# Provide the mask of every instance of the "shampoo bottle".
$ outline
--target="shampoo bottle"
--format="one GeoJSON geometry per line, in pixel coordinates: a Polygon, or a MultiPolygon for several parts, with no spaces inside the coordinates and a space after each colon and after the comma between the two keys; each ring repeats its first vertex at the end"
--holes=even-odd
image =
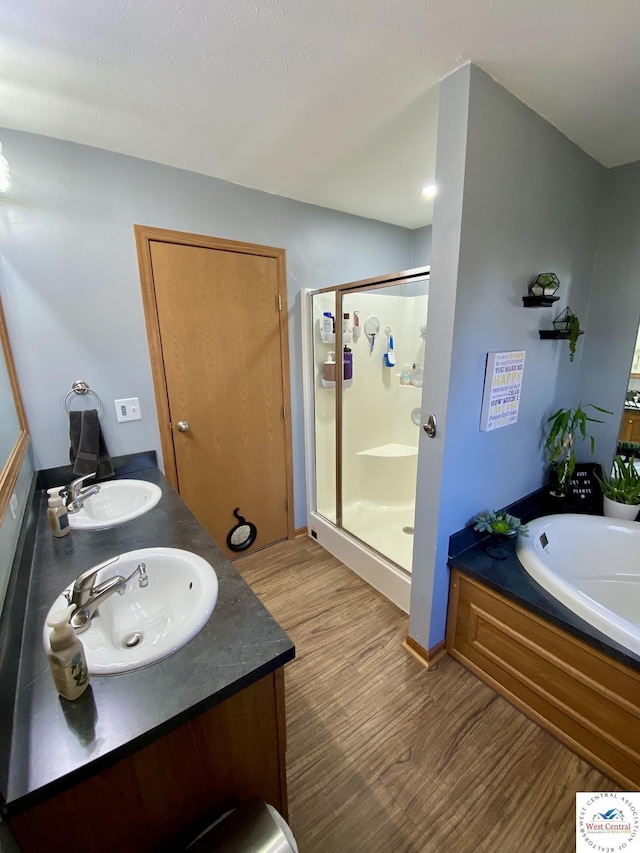
{"type": "Polygon", "coordinates": [[[351,380],[353,375],[353,353],[349,347],[345,346],[343,354],[344,365],[344,369],[343,376],[344,380],[351,380]]]}
{"type": "Polygon", "coordinates": [[[54,537],[61,537],[67,535],[70,531],[67,509],[65,504],[61,496],[62,487],[57,487],[48,490],[49,499],[48,504],[47,515],[49,526],[54,537]]]}
{"type": "Polygon", "coordinates": [[[48,654],[48,658],[55,686],[59,694],[69,700],[77,699],[85,690],[89,682],[89,677],[84,649],[69,621],[75,608],[73,605],[52,615],[47,624],[53,629],[50,635],[50,650],[48,654]]]}

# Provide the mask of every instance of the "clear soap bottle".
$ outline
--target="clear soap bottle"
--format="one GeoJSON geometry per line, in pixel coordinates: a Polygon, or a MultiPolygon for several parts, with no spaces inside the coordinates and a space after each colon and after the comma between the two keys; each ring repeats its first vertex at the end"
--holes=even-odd
{"type": "Polygon", "coordinates": [[[50,650],[48,654],[48,658],[55,686],[60,695],[69,700],[75,700],[82,694],[89,684],[89,675],[83,645],[77,637],[74,630],[69,621],[76,605],[72,605],[64,610],[54,613],[46,624],[53,629],[50,635],[50,650]]]}
{"type": "Polygon", "coordinates": [[[48,490],[49,499],[48,501],[47,516],[50,529],[54,537],[61,537],[67,535],[70,531],[67,509],[61,494],[63,487],[57,487],[48,490]]]}

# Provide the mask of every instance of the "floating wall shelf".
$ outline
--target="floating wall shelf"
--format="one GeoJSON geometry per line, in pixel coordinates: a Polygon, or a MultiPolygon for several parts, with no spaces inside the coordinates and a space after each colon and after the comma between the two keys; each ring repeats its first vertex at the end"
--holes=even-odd
{"type": "MultiPolygon", "coordinates": [[[[570,336],[570,332],[565,330],[560,331],[552,329],[553,330],[539,330],[539,335],[540,339],[565,340],[569,340],[570,336]]],[[[584,331],[582,329],[579,333],[579,335],[583,335],[584,331]]]]}
{"type": "Polygon", "coordinates": [[[528,308],[535,307],[551,307],[554,302],[558,301],[560,297],[551,295],[546,296],[523,296],[523,306],[528,308]]]}

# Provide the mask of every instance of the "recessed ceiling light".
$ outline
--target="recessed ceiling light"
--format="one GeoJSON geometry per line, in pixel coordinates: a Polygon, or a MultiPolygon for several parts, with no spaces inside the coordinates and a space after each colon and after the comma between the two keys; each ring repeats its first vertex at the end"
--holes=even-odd
{"type": "Polygon", "coordinates": [[[435,184],[430,184],[425,186],[422,190],[422,195],[427,198],[433,198],[437,193],[437,188],[435,184]]]}

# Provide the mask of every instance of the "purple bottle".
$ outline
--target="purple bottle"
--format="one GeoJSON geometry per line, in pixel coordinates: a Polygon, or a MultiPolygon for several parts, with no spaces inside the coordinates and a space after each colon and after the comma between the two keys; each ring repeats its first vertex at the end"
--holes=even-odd
{"type": "Polygon", "coordinates": [[[343,376],[344,380],[351,380],[353,375],[353,354],[351,350],[345,345],[343,355],[343,362],[344,366],[343,371],[343,376]]]}

